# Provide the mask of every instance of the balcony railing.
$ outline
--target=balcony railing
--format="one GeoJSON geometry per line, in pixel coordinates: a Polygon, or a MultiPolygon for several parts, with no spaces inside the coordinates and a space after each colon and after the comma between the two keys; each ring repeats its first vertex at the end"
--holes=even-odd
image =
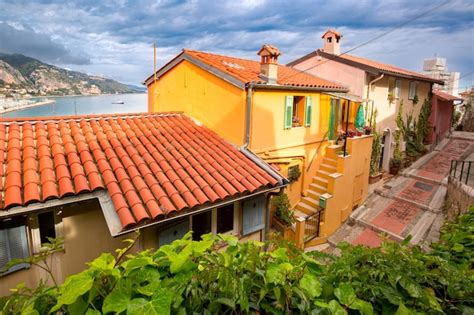
{"type": "Polygon", "coordinates": [[[454,178],[466,184],[467,185],[469,185],[469,180],[471,177],[471,181],[474,181],[474,161],[464,161],[452,160],[451,163],[450,171],[449,175],[453,178],[454,178]]]}
{"type": "Polygon", "coordinates": [[[324,209],[320,209],[319,211],[305,218],[304,233],[304,241],[306,242],[312,239],[320,236],[320,227],[323,217],[324,213],[324,209]]]}

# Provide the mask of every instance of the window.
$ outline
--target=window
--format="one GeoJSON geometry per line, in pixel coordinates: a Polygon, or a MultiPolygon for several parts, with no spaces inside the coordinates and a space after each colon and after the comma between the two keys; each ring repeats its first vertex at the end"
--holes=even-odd
{"type": "Polygon", "coordinates": [[[293,127],[299,127],[303,125],[307,127],[311,125],[312,111],[312,96],[285,96],[284,129],[290,129],[293,127]]]}
{"type": "Polygon", "coordinates": [[[40,252],[44,244],[49,242],[48,238],[52,238],[63,237],[62,229],[61,210],[57,211],[49,210],[51,211],[47,211],[32,215],[30,218],[30,223],[32,239],[32,244],[33,252],[36,253],[40,252]]]}
{"type": "Polygon", "coordinates": [[[328,37],[327,40],[327,42],[331,43],[332,41],[332,37],[328,37]]]}
{"type": "Polygon", "coordinates": [[[395,79],[395,89],[394,94],[396,99],[399,99],[401,95],[401,80],[397,79],[396,81],[395,79]]]}
{"type": "Polygon", "coordinates": [[[214,234],[221,233],[231,233],[235,232],[235,224],[236,220],[235,217],[236,213],[234,204],[230,204],[225,206],[202,213],[191,216],[191,225],[193,233],[193,240],[200,240],[202,235],[213,232],[214,234]]]}
{"type": "MultiPolygon", "coordinates": [[[[9,261],[16,259],[25,258],[29,256],[28,241],[26,231],[25,219],[21,218],[15,218],[0,222],[0,271],[5,268],[9,261]]],[[[19,264],[21,265],[16,265],[8,270],[4,274],[28,267],[28,264],[19,264]]]]}
{"type": "Polygon", "coordinates": [[[414,81],[412,81],[411,83],[410,81],[409,92],[409,97],[407,97],[411,100],[413,100],[417,94],[417,90],[418,82],[414,81]]]}

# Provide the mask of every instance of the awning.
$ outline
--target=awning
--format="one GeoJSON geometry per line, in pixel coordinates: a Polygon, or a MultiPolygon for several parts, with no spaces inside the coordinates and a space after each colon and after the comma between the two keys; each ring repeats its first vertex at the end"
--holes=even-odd
{"type": "Polygon", "coordinates": [[[367,99],[363,99],[360,97],[359,96],[345,93],[331,92],[329,93],[323,93],[337,98],[339,98],[344,99],[349,101],[361,103],[369,101],[367,99]]]}

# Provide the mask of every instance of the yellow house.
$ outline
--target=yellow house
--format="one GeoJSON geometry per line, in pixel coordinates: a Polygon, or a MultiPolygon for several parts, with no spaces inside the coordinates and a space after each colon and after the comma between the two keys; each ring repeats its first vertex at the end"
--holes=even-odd
{"type": "Polygon", "coordinates": [[[261,62],[186,49],[144,81],[148,89],[148,112],[182,111],[204,124],[232,143],[249,149],[290,179],[292,183],[287,190],[292,206],[296,206],[296,214],[308,225],[299,224],[297,229],[307,240],[316,236],[323,237],[332,233],[349,214],[351,210],[366,199],[371,143],[371,137],[356,137],[348,141],[343,148],[341,142],[337,145],[328,139],[334,139],[340,130],[353,127],[356,112],[361,100],[346,94],[348,90],[340,85],[278,64],[279,50],[271,45],[264,45],[258,53],[261,62]],[[357,179],[360,189],[336,197],[334,193],[342,181],[342,175],[349,186],[357,179]],[[357,158],[350,153],[356,146],[358,151],[357,158]],[[328,215],[330,206],[338,208],[328,215]]]}

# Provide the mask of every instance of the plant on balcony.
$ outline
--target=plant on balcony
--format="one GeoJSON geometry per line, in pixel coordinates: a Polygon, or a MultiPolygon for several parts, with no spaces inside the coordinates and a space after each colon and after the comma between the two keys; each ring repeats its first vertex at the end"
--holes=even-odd
{"type": "Polygon", "coordinates": [[[290,183],[296,182],[300,177],[301,175],[301,173],[299,165],[295,165],[288,168],[288,179],[290,183]]]}
{"type": "Polygon", "coordinates": [[[364,126],[363,129],[365,135],[369,135],[372,134],[372,126],[364,126]]]}
{"type": "Polygon", "coordinates": [[[275,218],[285,225],[286,226],[290,226],[295,222],[294,217],[294,212],[295,211],[291,210],[291,206],[287,194],[283,193],[275,197],[273,197],[272,203],[275,208],[275,218]]]}
{"type": "Polygon", "coordinates": [[[419,101],[418,95],[415,94],[412,101],[413,105],[416,105],[419,101]]]}
{"type": "Polygon", "coordinates": [[[293,116],[292,119],[292,127],[296,127],[301,126],[301,122],[299,117],[293,116]]]}
{"type": "Polygon", "coordinates": [[[395,101],[395,97],[393,93],[388,93],[387,100],[388,98],[389,104],[391,104],[395,101]]]}

